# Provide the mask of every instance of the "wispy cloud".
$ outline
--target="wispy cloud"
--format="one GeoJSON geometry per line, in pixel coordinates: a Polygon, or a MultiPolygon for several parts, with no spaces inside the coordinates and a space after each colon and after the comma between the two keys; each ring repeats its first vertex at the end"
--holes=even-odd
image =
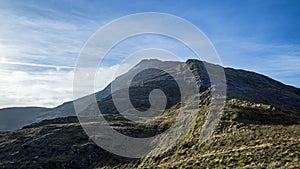
{"type": "Polygon", "coordinates": [[[300,45],[294,44],[284,44],[264,43],[260,43],[253,39],[235,39],[234,38],[227,40],[219,40],[214,43],[218,51],[223,63],[225,66],[243,69],[254,71],[271,77],[284,83],[298,87],[300,86],[299,80],[300,64],[300,45]]]}
{"type": "Polygon", "coordinates": [[[51,8],[37,7],[29,8],[30,12],[27,10],[9,9],[0,9],[0,40],[1,56],[5,56],[9,60],[16,61],[34,62],[48,64],[57,64],[74,65],[76,58],[85,42],[89,37],[99,26],[75,15],[69,15],[67,20],[66,18],[61,19],[60,16],[62,15],[61,11],[51,10],[49,17],[41,15],[45,13],[51,8]]]}
{"type": "Polygon", "coordinates": [[[18,62],[6,61],[3,59],[4,60],[0,60],[0,64],[16,65],[27,66],[35,67],[48,68],[53,68],[59,71],[61,69],[74,69],[74,67],[59,65],[52,65],[42,64],[30,63],[18,62]]]}
{"type": "Polygon", "coordinates": [[[17,7],[13,7],[1,8],[0,14],[0,91],[2,96],[0,100],[0,107],[17,106],[43,106],[52,107],[62,103],[73,99],[72,90],[73,69],[75,65],[76,58],[88,37],[99,27],[89,20],[78,16],[80,14],[68,14],[67,18],[62,18],[65,14],[61,11],[32,4],[22,3],[16,3],[17,7]]]}

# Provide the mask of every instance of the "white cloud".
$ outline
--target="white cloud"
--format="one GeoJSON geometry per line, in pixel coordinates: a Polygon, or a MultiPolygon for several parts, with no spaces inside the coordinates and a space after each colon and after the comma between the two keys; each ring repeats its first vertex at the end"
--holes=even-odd
{"type": "MultiPolygon", "coordinates": [[[[2,70],[4,69],[0,69],[0,92],[2,97],[0,99],[0,108],[9,107],[31,106],[52,107],[62,104],[64,102],[74,100],[73,95],[73,85],[74,71],[67,69],[62,69],[58,71],[55,69],[46,69],[42,71],[31,71],[21,70],[20,68],[12,67],[13,68],[2,70]]],[[[75,95],[76,98],[80,97],[99,91],[105,87],[117,76],[129,70],[130,67],[125,63],[122,65],[117,64],[110,67],[100,67],[96,73],[97,74],[91,74],[92,71],[96,71],[90,68],[82,69],[80,80],[78,84],[83,93],[76,93],[80,95],[75,95]],[[94,85],[92,89],[93,91],[86,93],[85,87],[90,85],[94,85]],[[92,83],[83,79],[88,78],[92,83]],[[122,68],[121,72],[117,71],[122,68]]]]}
{"type": "Polygon", "coordinates": [[[90,35],[98,26],[84,18],[76,16],[69,15],[67,20],[59,18],[64,14],[48,8],[42,8],[39,6],[31,6],[24,3],[22,8],[1,8],[0,13],[0,57],[1,61],[0,68],[0,91],[1,95],[0,102],[0,107],[21,106],[43,106],[52,107],[73,99],[72,90],[73,76],[73,72],[71,68],[75,65],[76,58],[79,53],[81,48],[90,35]],[[38,12],[50,12],[52,17],[44,17],[38,12]],[[59,71],[56,70],[57,66],[61,66],[59,71]],[[31,10],[21,10],[28,7],[31,10]]]}
{"type": "Polygon", "coordinates": [[[36,73],[37,72],[13,71],[0,71],[0,77],[1,75],[0,84],[0,92],[2,96],[0,99],[0,107],[23,106],[43,106],[52,107],[62,103],[66,101],[72,100],[72,87],[73,71],[64,72],[66,71],[48,71],[36,73]]]}

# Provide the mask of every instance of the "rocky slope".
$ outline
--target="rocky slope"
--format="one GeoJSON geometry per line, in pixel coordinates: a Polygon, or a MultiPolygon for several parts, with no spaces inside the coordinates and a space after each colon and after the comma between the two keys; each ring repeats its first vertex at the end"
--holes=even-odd
{"type": "MultiPolygon", "coordinates": [[[[226,68],[225,72],[227,80],[228,97],[222,118],[212,136],[202,144],[198,143],[201,130],[211,103],[211,91],[214,87],[210,85],[209,79],[204,68],[204,64],[212,69],[220,66],[189,59],[186,63],[196,77],[201,92],[190,95],[190,104],[197,104],[197,118],[192,128],[178,144],[170,150],[158,156],[139,159],[124,158],[112,154],[97,146],[84,132],[76,117],[63,117],[32,124],[24,127],[20,130],[0,133],[0,168],[157,168],[227,168],[299,168],[300,142],[300,90],[273,80],[265,76],[251,72],[226,68]],[[201,100],[194,100],[197,96],[201,100]]],[[[163,62],[156,60],[147,60],[140,63],[127,73],[117,78],[115,82],[119,88],[114,88],[112,93],[108,92],[111,88],[110,84],[103,92],[97,93],[98,103],[100,110],[105,113],[104,117],[114,129],[126,135],[136,137],[149,137],[165,131],[174,121],[177,116],[180,94],[173,79],[169,75],[162,71],[152,69],[144,71],[136,76],[132,82],[129,80],[134,72],[139,72],[141,67],[155,64],[157,68],[163,67],[168,70],[184,74],[180,69],[185,63],[175,62],[163,62]],[[162,115],[146,124],[129,121],[120,115],[113,104],[112,94],[122,98],[123,87],[126,83],[130,85],[131,100],[134,107],[143,110],[149,109],[148,93],[155,88],[161,88],[167,95],[167,108],[162,115]]],[[[82,125],[99,125],[99,121],[91,119],[90,123],[82,125]]],[[[91,104],[85,111],[94,111],[91,104]]],[[[61,110],[66,111],[63,105],[61,110]]]]}

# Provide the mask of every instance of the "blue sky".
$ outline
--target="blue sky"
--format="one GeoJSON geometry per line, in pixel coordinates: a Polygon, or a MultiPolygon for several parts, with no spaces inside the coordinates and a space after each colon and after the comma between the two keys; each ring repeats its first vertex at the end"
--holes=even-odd
{"type": "MultiPolygon", "coordinates": [[[[0,107],[17,106],[42,106],[51,107],[72,99],[72,84],[73,68],[81,49],[92,34],[102,26],[117,18],[134,13],[145,12],[160,12],[173,14],[188,20],[204,32],[212,42],[216,49],[224,66],[249,70],[261,73],[287,84],[300,87],[300,9],[299,11],[300,1],[294,0],[279,1],[273,0],[258,1],[254,0],[244,1],[185,1],[181,0],[175,1],[168,0],[162,1],[154,0],[150,1],[142,0],[131,1],[127,0],[83,1],[16,1],[0,1],[0,91],[3,96],[0,100],[0,107]]],[[[152,41],[139,40],[140,44],[154,43],[164,45],[164,38],[153,37],[152,41]]],[[[106,74],[101,76],[105,79],[101,84],[101,88],[111,80],[110,70],[106,74]]],[[[113,65],[106,70],[114,69],[113,65]]],[[[129,48],[125,45],[123,49],[129,48]]],[[[186,54],[181,51],[182,55],[186,54]]]]}

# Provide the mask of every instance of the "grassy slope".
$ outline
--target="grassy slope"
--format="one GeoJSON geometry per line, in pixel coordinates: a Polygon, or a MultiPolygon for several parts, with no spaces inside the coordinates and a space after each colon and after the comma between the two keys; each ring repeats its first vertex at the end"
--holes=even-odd
{"type": "MultiPolygon", "coordinates": [[[[61,168],[81,167],[88,168],[152,168],[156,167],[165,168],[192,168],[196,167],[203,168],[228,168],[232,167],[239,168],[300,168],[300,163],[298,160],[300,153],[300,131],[299,118],[295,116],[287,114],[271,106],[263,104],[256,104],[246,101],[232,99],[227,102],[224,114],[220,123],[212,137],[205,142],[201,144],[198,141],[199,136],[204,119],[208,100],[202,100],[204,105],[199,111],[197,122],[193,128],[181,142],[175,147],[169,151],[157,157],[151,157],[138,160],[118,157],[96,146],[85,134],[75,117],[62,118],[54,120],[48,120],[35,124],[14,132],[2,132],[0,139],[1,160],[0,165],[1,168],[17,168],[40,167],[38,166],[61,168]]],[[[147,126],[135,126],[121,119],[114,115],[110,115],[106,118],[111,119],[111,124],[120,131],[130,135],[136,135],[137,131],[142,130],[144,134],[153,134],[153,128],[160,129],[165,128],[172,120],[176,115],[176,105],[170,109],[161,117],[147,126]]]]}
{"type": "Polygon", "coordinates": [[[184,140],[170,152],[162,155],[156,158],[148,158],[141,160],[141,163],[137,166],[141,168],[157,166],[163,168],[192,168],[196,167],[203,168],[255,168],[300,168],[299,158],[300,152],[300,130],[299,119],[284,114],[284,119],[279,119],[277,115],[281,116],[282,112],[268,105],[258,104],[251,104],[250,102],[233,99],[227,102],[227,104],[224,115],[218,128],[212,137],[202,144],[199,144],[198,140],[201,122],[199,120],[195,127],[184,140]]]}

